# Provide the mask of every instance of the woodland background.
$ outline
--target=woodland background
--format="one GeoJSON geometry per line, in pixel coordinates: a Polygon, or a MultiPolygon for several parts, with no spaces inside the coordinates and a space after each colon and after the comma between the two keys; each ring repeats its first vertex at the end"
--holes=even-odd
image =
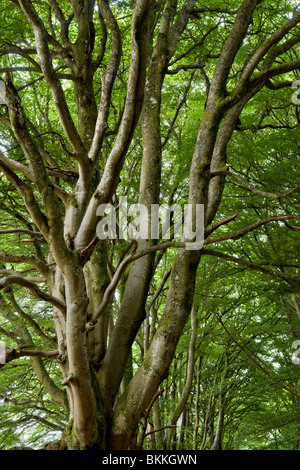
{"type": "MultiPolygon", "coordinates": [[[[267,60],[273,65],[258,92],[245,102],[226,148],[221,168],[210,170],[226,179],[215,217],[209,224],[211,236],[207,238],[196,275],[191,312],[182,330],[167,374],[152,393],[137,426],[136,442],[139,449],[300,450],[300,365],[292,358],[294,341],[300,340],[300,287],[299,189],[300,111],[293,84],[299,77],[299,5],[292,1],[150,2],[146,7],[152,15],[151,45],[145,54],[147,107],[147,85],[158,76],[152,67],[165,21],[174,36],[184,9],[186,21],[172,54],[166,60],[157,88],[161,93],[152,136],[146,136],[139,114],[132,114],[137,121],[132,128],[126,128],[126,99],[130,91],[129,82],[133,53],[131,34],[135,16],[144,2],[118,1],[93,2],[93,37],[86,51],[93,59],[94,68],[91,83],[80,82],[75,47],[69,52],[65,42],[75,44],[80,36],[80,1],[2,1],[0,9],[0,73],[7,86],[8,104],[0,105],[0,338],[7,349],[7,362],[0,370],[0,449],[6,450],[13,446],[27,446],[37,449],[50,441],[57,441],[68,425],[70,410],[63,402],[66,387],[57,351],[58,331],[52,312],[62,307],[44,279],[43,268],[56,269],[58,249],[47,231],[42,232],[39,216],[44,213],[51,219],[51,201],[57,197],[62,214],[73,198],[80,207],[80,171],[84,166],[73,144],[72,130],[62,126],[63,104],[55,93],[56,81],[60,82],[69,114],[86,148],[92,144],[87,131],[92,112],[80,103],[81,86],[91,86],[98,106],[105,93],[104,72],[108,78],[112,70],[117,38],[113,19],[106,11],[108,4],[118,25],[122,48],[108,94],[107,125],[103,126],[100,157],[88,186],[95,190],[112,152],[117,149],[119,132],[124,128],[130,138],[108,200],[117,206],[120,195],[127,195],[129,203],[136,203],[143,183],[159,180],[154,172],[148,181],[141,167],[146,160],[146,138],[157,139],[161,156],[160,203],[186,203],[190,194],[191,166],[199,129],[212,106],[212,89],[226,40],[234,26],[240,6],[256,5],[243,40],[226,75],[224,98],[232,96],[255,53],[271,36],[294,17],[295,22],[278,41],[273,41],[255,66],[252,80],[261,80],[267,60]],[[52,69],[49,73],[41,51],[36,51],[34,32],[44,30],[24,12],[32,3],[44,25],[52,69]],[[39,173],[38,160],[30,159],[26,135],[35,143],[44,169],[39,173]],[[43,192],[44,181],[38,174],[47,175],[56,196],[46,197],[43,192]],[[17,103],[22,103],[27,124],[18,135],[21,117],[17,103]],[[39,207],[39,215],[29,209],[39,207]],[[194,4],[186,14],[187,4],[194,4]]],[[[168,304],[171,274],[179,248],[171,245],[154,253],[152,273],[145,299],[145,316],[138,326],[129,349],[127,365],[123,372],[120,394],[140,369],[168,304]]],[[[121,263],[132,248],[132,241],[102,243],[97,248],[100,253],[106,253],[106,275],[97,278],[103,294],[121,263]]],[[[128,264],[115,288],[106,311],[106,341],[112,338],[130,269],[128,264]]],[[[81,254],[87,244],[75,250],[66,242],[68,250],[81,254]]]]}

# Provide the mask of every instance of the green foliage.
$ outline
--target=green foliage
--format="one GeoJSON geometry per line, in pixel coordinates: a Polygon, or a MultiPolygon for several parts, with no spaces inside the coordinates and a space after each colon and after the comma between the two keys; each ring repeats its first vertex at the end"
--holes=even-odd
{"type": "MultiPolygon", "coordinates": [[[[299,221],[295,218],[286,222],[265,224],[237,240],[231,239],[212,245],[223,257],[203,256],[198,270],[194,301],[197,319],[197,336],[195,348],[193,386],[172,442],[173,449],[210,449],[216,434],[220,403],[224,405],[223,429],[220,448],[232,450],[299,450],[299,365],[291,363],[292,341],[300,338],[299,314],[292,299],[293,294],[299,297],[300,242],[299,221]],[[242,260],[247,266],[223,259],[226,255],[242,260]],[[296,281],[279,277],[283,273],[298,276],[296,281]],[[267,271],[254,270],[255,265],[267,271]]],[[[211,237],[229,234],[272,216],[299,216],[299,190],[288,197],[264,197],[261,192],[284,194],[299,185],[299,107],[292,104],[290,86],[274,89],[266,87],[244,107],[239,123],[227,148],[228,168],[258,190],[253,191],[236,179],[227,179],[215,223],[236,214],[236,219],[219,227],[211,237]]],[[[208,2],[212,12],[194,14],[180,40],[163,85],[160,122],[163,161],[160,203],[186,203],[188,198],[189,172],[200,121],[205,110],[209,82],[213,77],[218,59],[240,1],[208,2]]],[[[4,365],[0,372],[0,449],[5,450],[18,444],[39,448],[46,442],[58,439],[68,423],[69,441],[74,438],[67,409],[62,409],[52,400],[43,383],[35,374],[32,359],[22,358],[4,365]]],[[[73,198],[78,167],[70,158],[71,148],[63,148],[64,135],[50,90],[33,59],[30,67],[25,56],[13,52],[1,55],[1,77],[9,68],[12,81],[19,92],[33,138],[43,153],[51,181],[73,198]]],[[[58,341],[51,307],[44,302],[38,301],[21,288],[15,286],[0,292],[0,338],[11,350],[28,346],[32,349],[47,349],[58,341]],[[17,304],[9,308],[12,293],[17,304]]],[[[149,419],[158,429],[149,428],[142,446],[162,448],[171,413],[179,401],[186,383],[192,325],[189,320],[181,336],[169,374],[162,384],[164,390],[156,400],[149,419]]],[[[124,108],[131,51],[129,33],[135,1],[110,1],[119,24],[123,43],[123,52],[113,91],[99,169],[100,174],[114,144],[124,108]]],[[[290,17],[295,6],[293,1],[260,5],[231,70],[226,92],[234,90],[243,69],[254,50],[278,27],[290,17]]],[[[11,182],[0,173],[0,230],[37,230],[21,198],[11,182]]],[[[21,10],[8,0],[2,0],[0,11],[0,46],[13,45],[26,49],[35,45],[33,33],[21,10]]],[[[138,201],[142,156],[142,132],[139,124],[129,146],[118,187],[111,201],[116,207],[120,197],[126,193],[129,205],[138,201]]],[[[168,279],[153,303],[132,346],[131,359],[126,372],[129,377],[141,365],[147,351],[147,339],[154,334],[165,307],[169,284],[168,279]]],[[[1,235],[0,251],[18,255],[35,256],[52,266],[49,246],[42,240],[27,240],[32,235],[21,233],[1,235]]],[[[6,106],[0,106],[0,148],[15,162],[26,164],[26,158],[9,125],[6,106]]],[[[177,250],[170,248],[166,253],[158,254],[147,301],[151,300],[174,261],[177,250]]],[[[131,248],[130,241],[119,240],[108,246],[108,263],[112,272],[131,248]]],[[[64,75],[61,81],[74,123],[78,120],[73,81],[64,75]]],[[[42,363],[53,384],[61,390],[62,375],[57,361],[43,358],[42,363]]],[[[94,77],[94,96],[100,97],[102,73],[108,66],[111,49],[110,34],[103,60],[94,77]]],[[[116,318],[129,270],[123,274],[110,306],[112,327],[116,318]]],[[[100,52],[104,32],[96,10],[94,16],[96,39],[93,60],[100,52]]],[[[36,2],[39,14],[49,30],[49,1],[36,2]]],[[[40,273],[25,260],[17,266],[18,273],[36,276],[40,273]]],[[[74,17],[70,23],[70,39],[75,43],[79,30],[74,17]]],[[[69,73],[61,56],[54,59],[56,71],[69,73]]],[[[281,82],[299,79],[299,71],[293,71],[279,78],[281,82]]],[[[66,18],[71,12],[70,1],[59,1],[60,6],[66,18]]],[[[157,3],[157,24],[154,30],[154,45],[157,38],[162,1],[157,3]]],[[[17,269],[13,263],[4,262],[0,266],[2,279],[6,270],[17,269]]],[[[279,57],[282,62],[295,59],[294,49],[279,57]]],[[[53,33],[59,36],[59,23],[53,20],[53,33]]],[[[40,208],[45,208],[36,195],[40,208]]],[[[66,214],[61,203],[62,217],[66,214]]]]}

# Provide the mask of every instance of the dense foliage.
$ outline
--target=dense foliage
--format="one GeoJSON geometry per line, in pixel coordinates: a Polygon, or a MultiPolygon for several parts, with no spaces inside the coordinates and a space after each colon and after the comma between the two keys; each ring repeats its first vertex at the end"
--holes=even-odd
{"type": "Polygon", "coordinates": [[[134,258],[125,266],[97,323],[102,327],[99,337],[79,326],[90,361],[92,388],[96,390],[112,415],[102,388],[110,387],[111,372],[120,367],[112,408],[121,416],[123,401],[128,405],[142,372],[156,369],[151,348],[163,356],[155,342],[161,330],[174,335],[169,338],[170,363],[155,382],[140,408],[129,412],[138,416],[133,442],[137,448],[219,450],[261,449],[300,450],[300,366],[293,356],[292,344],[300,339],[299,176],[300,111],[293,86],[299,78],[300,13],[297,1],[136,1],[1,0],[0,73],[6,85],[6,102],[0,106],[0,339],[6,348],[6,363],[0,369],[0,447],[3,451],[17,445],[38,449],[50,441],[57,441],[69,432],[70,416],[78,404],[70,405],[74,387],[67,360],[73,345],[69,330],[58,329],[62,317],[77,319],[71,308],[77,302],[66,297],[73,284],[81,293],[81,272],[86,277],[88,305],[82,314],[84,326],[93,316],[127,255],[148,249],[144,268],[146,282],[130,279],[134,258]],[[103,200],[117,207],[121,196],[127,195],[128,203],[184,204],[192,200],[209,205],[212,216],[206,226],[206,237],[193,283],[192,271],[185,283],[190,289],[183,292],[180,308],[188,320],[173,334],[175,320],[166,314],[174,310],[183,289],[175,283],[180,247],[175,241],[157,252],[146,244],[134,252],[132,240],[98,240],[89,210],[102,182],[103,200]],[[254,12],[226,73],[221,69],[227,45],[241,9],[252,6],[254,12]],[[207,161],[201,152],[214,137],[204,136],[204,123],[214,128],[216,158],[207,161]],[[133,84],[134,49],[132,35],[138,38],[140,76],[133,84]],[[202,160],[198,186],[193,180],[198,141],[202,160]],[[98,113],[103,112],[104,123],[95,128],[100,140],[92,139],[98,113]],[[216,189],[201,184],[207,177],[207,162],[211,181],[219,180],[216,189]],[[134,18],[144,22],[148,11],[147,24],[141,36],[134,18]],[[86,163],[83,149],[94,149],[94,159],[86,163]],[[190,188],[198,187],[207,199],[199,201],[190,188]],[[112,167],[113,176],[107,192],[104,177],[112,167]],[[209,120],[219,105],[221,110],[213,125],[209,120]],[[67,260],[77,275],[62,270],[67,260]],[[116,162],[111,158],[121,147],[122,155],[116,162]],[[91,7],[89,22],[81,12],[91,7]],[[275,40],[273,36],[294,20],[275,40]],[[219,89],[218,72],[224,75],[219,89]],[[57,280],[62,271],[66,279],[57,280]],[[86,223],[91,233],[85,236],[86,223]],[[42,56],[47,43],[48,55],[42,56]]]}

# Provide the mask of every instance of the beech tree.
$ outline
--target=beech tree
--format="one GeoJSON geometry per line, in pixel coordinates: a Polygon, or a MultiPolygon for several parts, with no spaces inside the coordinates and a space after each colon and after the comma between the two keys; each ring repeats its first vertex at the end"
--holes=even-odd
{"type": "MultiPolygon", "coordinates": [[[[6,91],[0,116],[1,225],[0,309],[5,322],[0,333],[7,343],[4,369],[28,356],[31,367],[55,410],[61,409],[68,422],[60,446],[67,449],[122,450],[142,445],[146,432],[137,434],[138,427],[146,425],[147,418],[160,393],[160,386],[167,377],[179,342],[187,322],[191,319],[190,358],[186,385],[181,402],[170,417],[166,443],[171,446],[173,427],[182,413],[192,387],[197,323],[203,311],[194,287],[205,282],[205,264],[213,259],[254,271],[289,286],[296,311],[299,315],[299,275],[297,266],[252,261],[250,244],[247,257],[242,251],[229,252],[227,243],[274,226],[296,236],[295,206],[298,192],[297,172],[292,178],[286,162],[275,186],[265,170],[271,158],[261,154],[261,167],[248,165],[257,143],[254,134],[267,129],[277,131],[284,140],[287,131],[297,130],[300,123],[295,84],[299,75],[300,12],[294,1],[275,2],[252,0],[225,2],[186,0],[140,0],[132,1],[86,0],[3,0],[1,7],[1,72],[6,91]],[[143,239],[101,239],[97,234],[98,206],[110,203],[118,212],[122,195],[130,202],[142,204],[150,211],[153,204],[190,204],[195,214],[196,205],[204,205],[204,245],[196,250],[187,250],[184,241],[143,239]],[[224,196],[236,186],[263,201],[245,216],[238,204],[224,204],[224,196]],[[250,132],[244,158],[237,159],[235,149],[245,132],[250,132]],[[132,351],[137,343],[141,349],[140,361],[135,365],[132,351]],[[32,298],[30,314],[23,305],[32,298]],[[46,365],[48,360],[57,365],[51,371],[46,365]]],[[[222,390],[226,393],[226,350],[222,358],[224,387],[220,392],[220,424],[222,417],[222,390]]],[[[211,448],[218,448],[220,437],[217,431],[211,448]]],[[[56,429],[63,431],[63,422],[56,429]]]]}

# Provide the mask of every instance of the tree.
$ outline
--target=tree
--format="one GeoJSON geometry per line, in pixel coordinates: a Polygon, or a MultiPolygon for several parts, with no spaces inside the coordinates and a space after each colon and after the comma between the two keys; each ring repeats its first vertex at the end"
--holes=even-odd
{"type": "MultiPolygon", "coordinates": [[[[177,1],[138,0],[134,2],[99,0],[45,1],[13,0],[3,2],[1,16],[6,15],[6,25],[1,34],[1,62],[6,94],[1,113],[1,142],[0,161],[2,201],[1,311],[6,323],[0,332],[12,342],[6,349],[6,368],[14,361],[27,356],[40,384],[50,397],[51,406],[61,407],[69,418],[63,441],[66,449],[126,449],[135,445],[138,423],[150,413],[161,384],[167,377],[178,344],[195,302],[195,285],[202,266],[213,257],[259,272],[298,291],[300,278],[297,269],[282,269],[287,263],[269,265],[230,253],[230,242],[264,230],[281,221],[286,232],[296,234],[293,203],[298,191],[297,176],[280,177],[274,186],[262,172],[268,163],[268,155],[254,170],[249,164],[256,132],[272,130],[284,133],[299,126],[298,106],[292,103],[292,85],[297,78],[300,13],[291,0],[276,8],[261,0],[249,0],[215,3],[205,6],[195,0],[177,1]],[[150,211],[153,204],[189,203],[195,213],[197,204],[205,206],[205,245],[196,250],[187,250],[184,242],[147,239],[101,239],[96,233],[99,205],[110,204],[118,211],[125,194],[129,202],[142,204],[150,211]],[[253,193],[262,203],[236,212],[223,200],[234,182],[241,190],[253,193]],[[245,156],[239,160],[230,151],[239,144],[235,134],[249,134],[250,143],[244,138],[245,156]],[[137,344],[141,355],[135,365],[133,354],[137,344]],[[53,372],[44,365],[54,361],[53,372]]],[[[226,366],[221,372],[224,386],[219,395],[221,407],[227,379],[226,366]]],[[[169,422],[172,426],[182,411],[182,402],[169,422]]],[[[212,445],[218,448],[221,431],[212,445]]]]}

